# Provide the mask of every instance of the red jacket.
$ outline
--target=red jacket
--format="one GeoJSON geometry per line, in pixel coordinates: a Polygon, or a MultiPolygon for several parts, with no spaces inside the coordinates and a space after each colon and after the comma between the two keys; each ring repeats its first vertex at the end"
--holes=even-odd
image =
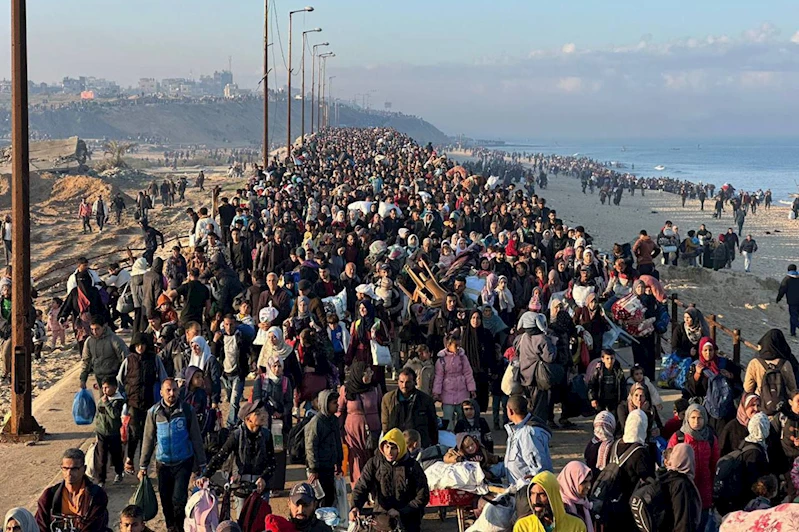
{"type": "Polygon", "coordinates": [[[695,440],[688,434],[683,434],[681,430],[671,436],[668,443],[668,448],[674,447],[678,443],[678,436],[683,435],[684,441],[682,442],[691,446],[694,450],[696,467],[694,482],[700,494],[702,501],[702,508],[707,509],[711,508],[713,504],[712,498],[714,477],[720,454],[718,439],[713,433],[709,441],[701,441],[695,440]]]}

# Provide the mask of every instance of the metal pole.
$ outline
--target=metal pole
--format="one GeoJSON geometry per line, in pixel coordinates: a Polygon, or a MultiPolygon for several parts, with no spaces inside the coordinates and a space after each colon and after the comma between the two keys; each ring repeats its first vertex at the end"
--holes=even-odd
{"type": "Polygon", "coordinates": [[[335,76],[330,76],[328,79],[328,100],[327,98],[328,104],[326,110],[326,124],[329,128],[330,124],[330,112],[333,99],[332,98],[332,81],[335,76]]]}
{"type": "Polygon", "coordinates": [[[13,440],[26,439],[38,439],[44,431],[32,416],[31,358],[32,347],[30,313],[32,307],[30,269],[30,204],[28,97],[26,8],[26,0],[11,0],[12,64],[12,239],[14,246],[12,256],[12,313],[11,349],[11,416],[9,422],[3,429],[3,433],[13,440]]]}
{"type": "Polygon", "coordinates": [[[269,0],[264,0],[264,172],[266,172],[266,167],[269,166],[269,0]]]}
{"type": "Polygon", "coordinates": [[[317,89],[317,131],[321,129],[321,121],[320,117],[321,113],[322,83],[322,66],[324,54],[320,54],[319,57],[319,81],[317,89]]]}
{"type": "Polygon", "coordinates": [[[302,72],[301,77],[302,108],[301,113],[301,144],[304,145],[305,137],[304,139],[305,127],[305,57],[306,37],[307,31],[302,32],[302,44],[301,67],[302,72]]]}
{"type": "Polygon", "coordinates": [[[314,104],[315,82],[315,69],[316,47],[319,45],[314,45],[312,48],[312,77],[311,98],[310,109],[311,107],[310,130],[311,134],[315,133],[314,132],[314,104]]]}
{"type": "Polygon", "coordinates": [[[323,70],[323,75],[322,80],[324,84],[322,88],[322,106],[321,111],[322,115],[320,116],[321,122],[323,127],[327,127],[326,120],[325,111],[327,104],[327,98],[326,89],[327,85],[326,74],[326,63],[328,56],[324,57],[323,70]]]}
{"type": "Polygon", "coordinates": [[[287,152],[286,156],[289,161],[291,157],[291,89],[292,63],[292,18],[293,12],[289,12],[288,52],[288,70],[287,93],[287,152]]]}

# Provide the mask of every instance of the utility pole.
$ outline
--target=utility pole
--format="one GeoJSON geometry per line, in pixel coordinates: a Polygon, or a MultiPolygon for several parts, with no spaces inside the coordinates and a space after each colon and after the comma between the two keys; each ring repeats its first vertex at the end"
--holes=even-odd
{"type": "Polygon", "coordinates": [[[269,166],[269,0],[264,0],[264,172],[266,172],[266,167],[269,166]]]}
{"type": "Polygon", "coordinates": [[[12,196],[12,240],[14,244],[12,256],[12,306],[11,357],[11,417],[3,429],[2,440],[21,441],[39,440],[44,431],[32,416],[31,352],[32,348],[30,314],[32,303],[30,269],[30,190],[27,56],[26,0],[11,0],[12,64],[12,196]]]}

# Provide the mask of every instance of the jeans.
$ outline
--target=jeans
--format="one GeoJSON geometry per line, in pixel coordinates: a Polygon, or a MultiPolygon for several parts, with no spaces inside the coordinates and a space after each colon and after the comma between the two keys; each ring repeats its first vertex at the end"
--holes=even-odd
{"type": "Polygon", "coordinates": [[[641,275],[653,275],[654,277],[655,268],[654,264],[639,264],[638,266],[638,270],[641,275]]]}
{"type": "Polygon", "coordinates": [[[97,215],[96,218],[96,222],[98,226],[100,231],[102,231],[104,226],[105,219],[105,215],[97,215]]]}
{"type": "Polygon", "coordinates": [[[744,267],[746,272],[750,272],[751,260],[751,256],[750,252],[744,251],[742,253],[744,260],[744,267]]]}
{"type": "Polygon", "coordinates": [[[797,329],[799,329],[799,305],[789,305],[790,329],[790,333],[793,337],[796,333],[797,329]]]}
{"type": "Polygon", "coordinates": [[[144,434],[144,429],[146,421],[146,414],[147,410],[130,406],[128,406],[128,413],[130,416],[130,421],[128,427],[128,437],[126,445],[126,456],[129,461],[134,462],[135,456],[144,434]]]}
{"type": "Polygon", "coordinates": [[[442,404],[442,412],[444,421],[448,423],[443,430],[453,430],[454,428],[457,416],[462,416],[463,414],[462,408],[461,404],[442,404]]]}
{"type": "Polygon", "coordinates": [[[182,528],[185,516],[185,508],[188,497],[188,490],[194,457],[185,461],[172,465],[157,463],[158,489],[165,522],[167,529],[182,528]]]}
{"type": "Polygon", "coordinates": [[[497,394],[492,396],[492,411],[494,424],[499,425],[500,419],[500,412],[503,424],[507,424],[509,421],[507,417],[506,409],[508,401],[508,396],[504,394],[497,394]]]}
{"type": "Polygon", "coordinates": [[[239,408],[244,388],[244,381],[236,374],[231,375],[223,374],[221,380],[222,388],[226,391],[230,406],[229,414],[226,423],[228,428],[232,428],[237,423],[239,408]]]}

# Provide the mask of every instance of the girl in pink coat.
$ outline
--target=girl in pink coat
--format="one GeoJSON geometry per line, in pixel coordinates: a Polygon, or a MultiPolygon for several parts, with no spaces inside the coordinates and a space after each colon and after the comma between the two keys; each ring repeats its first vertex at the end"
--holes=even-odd
{"type": "Polygon", "coordinates": [[[461,408],[461,403],[467,399],[476,397],[476,387],[471,366],[463,349],[459,347],[458,338],[449,335],[445,342],[445,348],[438,353],[438,359],[436,363],[433,390],[433,399],[442,403],[443,416],[445,421],[445,427],[449,426],[451,421],[454,427],[454,413],[461,408]]]}

